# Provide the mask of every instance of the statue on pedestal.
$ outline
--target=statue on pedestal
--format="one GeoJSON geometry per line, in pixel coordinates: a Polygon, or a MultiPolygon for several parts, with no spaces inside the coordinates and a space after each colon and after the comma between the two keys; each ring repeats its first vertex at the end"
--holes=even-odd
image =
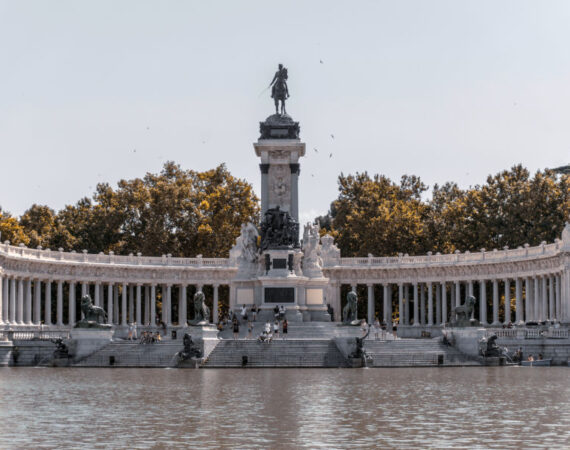
{"type": "Polygon", "coordinates": [[[270,208],[265,212],[265,216],[261,224],[261,250],[273,249],[298,248],[299,244],[298,240],[299,224],[291,217],[287,211],[281,211],[279,205],[274,208],[270,208]]]}
{"type": "Polygon", "coordinates": [[[110,324],[106,324],[107,317],[106,313],[103,308],[94,305],[90,295],[86,295],[81,298],[81,310],[83,314],[84,318],[76,323],[75,328],[109,328],[112,326],[110,324]]]}
{"type": "Polygon", "coordinates": [[[287,84],[288,74],[287,68],[283,67],[283,65],[279,63],[278,70],[275,74],[273,79],[270,84],[270,87],[272,87],[271,97],[274,99],[276,111],[276,114],[279,114],[279,100],[281,103],[281,115],[286,114],[285,104],[285,100],[289,97],[289,93],[287,84]]]}
{"type": "Polygon", "coordinates": [[[343,323],[353,325],[359,325],[360,321],[357,318],[357,302],[358,300],[356,292],[350,291],[347,295],[347,303],[343,310],[343,323]]]}
{"type": "Polygon", "coordinates": [[[209,324],[210,311],[205,302],[205,296],[203,292],[199,290],[195,293],[194,298],[194,319],[190,321],[190,325],[205,325],[209,324]]]}
{"type": "Polygon", "coordinates": [[[466,300],[465,304],[458,306],[453,309],[453,312],[455,316],[455,320],[452,322],[454,326],[461,327],[466,327],[476,325],[479,323],[474,319],[470,319],[474,311],[474,306],[477,300],[472,296],[468,296],[466,300]]]}

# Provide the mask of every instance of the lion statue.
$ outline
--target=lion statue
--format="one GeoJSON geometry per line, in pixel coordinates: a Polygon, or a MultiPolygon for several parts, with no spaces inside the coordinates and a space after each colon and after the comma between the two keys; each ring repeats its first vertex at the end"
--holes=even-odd
{"type": "Polygon", "coordinates": [[[194,319],[189,323],[192,325],[201,325],[209,323],[210,311],[205,302],[205,294],[201,291],[197,291],[194,296],[194,319]]]}
{"type": "Polygon", "coordinates": [[[474,296],[468,296],[466,300],[465,304],[455,307],[453,311],[455,315],[457,323],[469,323],[471,316],[473,313],[476,300],[474,296]]]}
{"type": "Polygon", "coordinates": [[[347,303],[343,310],[343,324],[350,324],[357,321],[357,302],[358,300],[356,292],[350,291],[347,295],[347,303]]]}
{"type": "Polygon", "coordinates": [[[92,300],[89,295],[84,295],[81,299],[80,307],[84,317],[77,325],[79,327],[87,325],[99,324],[103,324],[107,321],[107,316],[103,308],[94,305],[92,300]]]}

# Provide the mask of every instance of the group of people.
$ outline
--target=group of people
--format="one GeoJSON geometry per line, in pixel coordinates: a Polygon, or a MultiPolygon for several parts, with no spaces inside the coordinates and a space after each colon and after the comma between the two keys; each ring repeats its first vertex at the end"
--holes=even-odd
{"type": "Polygon", "coordinates": [[[360,325],[362,333],[362,337],[366,336],[373,327],[374,331],[374,340],[380,340],[395,339],[395,334],[389,331],[387,326],[385,322],[380,322],[377,316],[374,322],[370,324],[367,323],[366,319],[361,319],[360,325]]]}
{"type": "Polygon", "coordinates": [[[281,335],[283,340],[287,340],[288,330],[288,322],[285,317],[281,322],[277,318],[272,325],[270,321],[267,321],[262,332],[258,337],[258,342],[271,342],[275,337],[276,339],[279,337],[280,329],[281,327],[281,335]]]}
{"type": "Polygon", "coordinates": [[[140,344],[151,344],[156,342],[160,342],[162,339],[160,334],[157,330],[154,334],[150,331],[144,331],[140,339],[140,344]]]}

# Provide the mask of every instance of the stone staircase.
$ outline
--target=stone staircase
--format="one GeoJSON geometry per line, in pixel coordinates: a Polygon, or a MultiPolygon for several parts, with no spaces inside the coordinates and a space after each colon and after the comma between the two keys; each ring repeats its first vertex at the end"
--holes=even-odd
{"type": "Polygon", "coordinates": [[[482,364],[479,361],[468,357],[456,349],[442,344],[440,339],[402,339],[386,341],[374,340],[366,340],[364,346],[366,353],[373,358],[373,367],[418,367],[441,366],[478,366],[482,364]]]}
{"type": "MultiPolygon", "coordinates": [[[[345,337],[360,337],[362,334],[360,327],[347,326],[343,326],[337,323],[323,322],[289,322],[287,338],[289,340],[301,339],[320,340],[330,340],[336,337],[344,336],[345,337]]],[[[265,325],[264,321],[257,321],[253,323],[252,339],[256,339],[262,332],[265,325]]],[[[217,334],[220,339],[233,339],[233,332],[231,326],[227,326],[224,330],[217,334]]],[[[245,339],[248,337],[247,324],[240,323],[239,339],[245,339]]],[[[273,333],[273,323],[271,323],[271,329],[273,333]]],[[[282,331],[280,327],[280,337],[282,331]]]]}
{"type": "Polygon", "coordinates": [[[136,341],[118,340],[112,342],[98,351],[73,365],[79,367],[172,367],[176,365],[175,354],[182,349],[183,345],[181,340],[164,340],[160,342],[151,344],[141,344],[136,341]],[[114,357],[114,361],[111,365],[111,357],[114,357]]]}
{"type": "Polygon", "coordinates": [[[221,340],[201,367],[210,368],[222,367],[226,368],[235,367],[254,367],[258,368],[267,367],[343,367],[347,365],[345,360],[333,341],[320,339],[291,339],[286,340],[274,340],[270,342],[263,343],[256,340],[221,340]],[[247,364],[243,365],[243,356],[247,356],[247,364]]]}

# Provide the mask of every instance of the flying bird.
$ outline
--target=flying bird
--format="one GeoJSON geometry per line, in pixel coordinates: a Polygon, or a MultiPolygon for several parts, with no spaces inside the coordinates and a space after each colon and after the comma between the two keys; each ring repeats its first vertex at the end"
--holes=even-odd
{"type": "Polygon", "coordinates": [[[334,139],[335,139],[334,134],[331,134],[331,138],[334,139]]]}
{"type": "Polygon", "coordinates": [[[316,147],[314,149],[315,153],[318,153],[318,151],[316,147]]]}
{"type": "Polygon", "coordinates": [[[320,64],[324,64],[325,63],[321,60],[320,59],[320,64]]]}
{"type": "Polygon", "coordinates": [[[332,158],[333,154],[331,152],[329,155],[329,158],[332,158]]]}

